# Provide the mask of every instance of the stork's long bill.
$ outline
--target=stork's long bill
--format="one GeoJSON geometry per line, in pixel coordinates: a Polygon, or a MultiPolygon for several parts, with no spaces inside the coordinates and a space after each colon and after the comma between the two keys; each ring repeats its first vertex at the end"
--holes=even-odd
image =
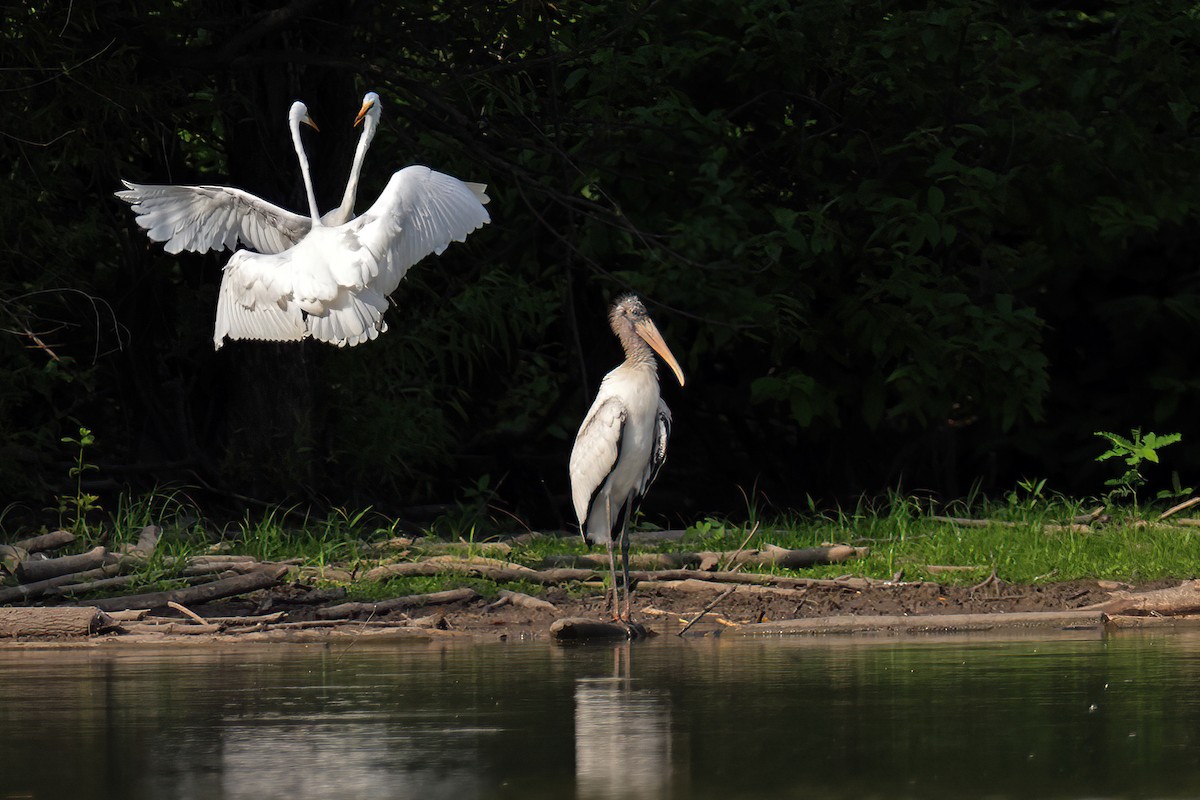
{"type": "Polygon", "coordinates": [[[677,378],[680,385],[684,385],[685,379],[681,368],[651,318],[647,316],[640,319],[634,323],[634,330],[671,368],[677,378]]]}

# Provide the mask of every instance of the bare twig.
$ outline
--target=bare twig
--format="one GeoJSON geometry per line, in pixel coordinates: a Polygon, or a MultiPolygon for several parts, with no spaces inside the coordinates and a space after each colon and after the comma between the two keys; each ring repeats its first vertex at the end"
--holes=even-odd
{"type": "Polygon", "coordinates": [[[681,637],[705,615],[711,611],[717,604],[738,589],[736,585],[727,589],[711,601],[698,613],[676,634],[681,637]]]}
{"type": "Polygon", "coordinates": [[[1159,521],[1162,521],[1177,513],[1200,503],[1200,496],[1193,497],[1170,508],[1162,513],[1158,518],[1159,521]]]}
{"type": "Polygon", "coordinates": [[[189,609],[185,606],[173,600],[167,602],[167,606],[185,615],[193,620],[197,623],[203,625],[210,625],[209,621],[189,609]]]}
{"type": "Polygon", "coordinates": [[[741,564],[737,562],[737,558],[750,540],[758,530],[760,522],[756,521],[753,526],[735,552],[730,556],[728,561],[725,565],[725,569],[729,570],[732,564],[732,571],[735,572],[740,568],[741,564]]]}

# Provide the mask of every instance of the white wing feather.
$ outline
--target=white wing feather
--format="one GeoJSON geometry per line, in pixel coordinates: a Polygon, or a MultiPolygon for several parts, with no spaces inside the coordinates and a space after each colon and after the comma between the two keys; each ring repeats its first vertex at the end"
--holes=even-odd
{"type": "Polygon", "coordinates": [[[131,205],[137,221],[152,241],[165,243],[164,248],[169,254],[186,251],[205,252],[224,249],[235,250],[239,242],[263,253],[278,253],[292,247],[311,229],[310,219],[274,205],[252,194],[230,187],[201,185],[197,186],[145,185],[122,181],[127,189],[114,194],[131,205]]]}
{"type": "Polygon", "coordinates": [[[353,277],[386,296],[396,289],[410,267],[430,253],[441,254],[452,241],[464,241],[469,234],[491,220],[483,205],[488,199],[482,184],[468,184],[424,166],[414,165],[395,172],[376,202],[362,215],[346,225],[371,257],[361,260],[362,274],[353,277]]]}
{"type": "Polygon", "coordinates": [[[293,247],[272,255],[240,251],[231,258],[223,277],[215,338],[219,348],[222,337],[296,340],[296,318],[311,337],[340,347],[353,346],[374,339],[388,328],[382,317],[388,306],[387,295],[395,289],[410,267],[429,253],[440,253],[453,241],[459,241],[491,219],[481,204],[488,199],[481,184],[468,184],[418,165],[395,172],[383,194],[365,214],[340,226],[314,228],[293,247]],[[273,304],[282,311],[262,310],[273,304]]]}
{"type": "Polygon", "coordinates": [[[220,349],[225,338],[276,341],[299,341],[308,335],[300,306],[290,300],[290,293],[278,280],[279,274],[272,270],[262,270],[253,257],[258,255],[245,250],[236,252],[225,267],[219,293],[214,338],[215,349],[220,349]]]}
{"type": "MultiPolygon", "coordinates": [[[[605,396],[603,388],[581,425],[572,450],[569,466],[573,502],[577,517],[582,529],[586,524],[593,498],[611,473],[617,462],[623,427],[627,418],[627,409],[618,397],[605,396]]],[[[592,531],[583,530],[585,536],[592,531]]]]}

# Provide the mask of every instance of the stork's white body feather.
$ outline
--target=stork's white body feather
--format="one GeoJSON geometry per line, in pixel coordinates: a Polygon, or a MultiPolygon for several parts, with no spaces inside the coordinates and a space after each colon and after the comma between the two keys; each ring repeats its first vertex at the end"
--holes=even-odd
{"type": "Polygon", "coordinates": [[[615,618],[629,622],[631,597],[628,527],[640,501],[665,461],[672,416],[661,398],[654,352],[672,368],[682,387],[684,380],[682,370],[640,300],[632,294],[617,299],[609,313],[609,324],[625,352],[625,361],[605,376],[596,397],[577,434],[569,465],[573,504],[583,535],[588,542],[607,546],[612,574],[611,610],[615,618]],[[625,582],[625,612],[618,609],[614,545],[620,542],[625,582]]]}
{"type": "Polygon", "coordinates": [[[583,535],[593,544],[606,544],[612,540],[614,526],[623,508],[631,514],[637,501],[646,491],[665,455],[665,441],[671,415],[660,395],[655,365],[651,363],[624,363],[606,375],[593,404],[580,428],[573,448],[569,467],[574,505],[583,535]]]}

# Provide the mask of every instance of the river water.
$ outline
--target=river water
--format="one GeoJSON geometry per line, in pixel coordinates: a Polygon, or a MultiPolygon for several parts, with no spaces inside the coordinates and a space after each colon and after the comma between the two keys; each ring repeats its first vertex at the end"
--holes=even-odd
{"type": "Polygon", "coordinates": [[[310,646],[250,645],[222,648],[0,651],[0,799],[106,798],[162,800],[356,798],[722,798],[1200,798],[1200,635],[1123,635],[1050,640],[894,639],[657,640],[617,646],[559,646],[538,642],[310,646]]]}

